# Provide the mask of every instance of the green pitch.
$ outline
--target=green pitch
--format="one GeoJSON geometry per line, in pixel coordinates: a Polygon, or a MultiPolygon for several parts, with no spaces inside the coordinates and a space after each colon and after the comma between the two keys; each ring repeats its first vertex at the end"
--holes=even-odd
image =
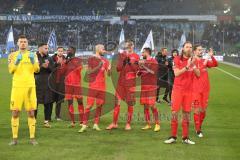
{"type": "MultiPolygon", "coordinates": [[[[216,69],[209,69],[211,84],[211,92],[209,105],[206,119],[203,126],[204,139],[198,139],[194,133],[192,119],[191,117],[190,133],[190,137],[197,145],[185,145],[181,143],[181,123],[179,123],[179,134],[177,144],[169,145],[164,144],[163,141],[169,136],[170,130],[170,107],[165,104],[156,104],[161,113],[161,131],[157,133],[150,131],[142,131],[141,127],[145,125],[143,117],[143,108],[137,103],[135,109],[135,113],[131,131],[124,131],[126,107],[125,104],[121,106],[121,113],[119,126],[118,130],[109,131],[103,130],[99,132],[91,130],[92,122],[89,123],[90,127],[87,132],[80,134],[77,132],[80,127],[70,128],[67,127],[69,122],[65,121],[59,122],[54,121],[54,110],[53,115],[52,129],[43,128],[43,106],[39,105],[39,115],[37,121],[36,137],[39,143],[36,147],[31,146],[28,142],[29,135],[26,117],[26,112],[22,113],[20,119],[19,142],[17,146],[9,147],[8,143],[11,139],[11,135],[10,120],[11,114],[9,110],[9,102],[11,87],[11,75],[8,74],[7,67],[7,60],[0,59],[0,73],[1,77],[0,86],[0,160],[49,160],[65,159],[63,160],[83,159],[126,160],[124,159],[134,160],[152,160],[159,159],[166,160],[171,159],[184,160],[227,159],[239,159],[240,155],[240,127],[239,123],[240,119],[240,81],[216,69]]],[[[112,121],[112,112],[109,112],[101,117],[100,127],[103,129],[112,121]]],[[[221,64],[220,68],[239,77],[240,75],[240,69],[221,64]]],[[[109,92],[113,92],[113,87],[109,86],[109,92]]],[[[109,78],[107,83],[112,84],[109,78]]],[[[114,106],[105,106],[111,109],[114,106]]],[[[108,109],[104,108],[104,113],[108,109]]]]}

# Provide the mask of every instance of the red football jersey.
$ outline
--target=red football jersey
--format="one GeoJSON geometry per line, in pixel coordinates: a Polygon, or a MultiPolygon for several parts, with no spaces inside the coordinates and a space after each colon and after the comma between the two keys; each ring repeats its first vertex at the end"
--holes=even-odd
{"type": "MultiPolygon", "coordinates": [[[[175,90],[187,92],[192,92],[192,86],[194,75],[193,68],[191,67],[190,66],[189,70],[178,76],[175,76],[173,87],[173,90],[175,90]]],[[[174,64],[173,68],[176,68],[181,69],[187,66],[187,63],[188,59],[180,56],[178,56],[174,58],[174,64]]]]}
{"type": "Polygon", "coordinates": [[[209,80],[208,73],[207,69],[212,67],[216,67],[218,64],[215,58],[212,56],[211,58],[212,60],[199,59],[197,62],[197,65],[200,70],[200,77],[194,76],[193,85],[193,91],[197,93],[205,92],[209,92],[210,90],[210,84],[209,80]]]}
{"type": "Polygon", "coordinates": [[[97,89],[101,88],[104,89],[105,87],[105,73],[108,69],[109,65],[110,65],[108,60],[107,59],[103,57],[98,57],[94,56],[88,59],[88,67],[92,69],[96,68],[99,64],[101,61],[102,63],[102,64],[100,68],[96,71],[90,74],[89,75],[89,87],[93,88],[97,88],[97,89]]]}
{"type": "Polygon", "coordinates": [[[158,65],[157,61],[153,58],[150,58],[146,60],[144,65],[148,68],[154,72],[154,74],[148,72],[146,69],[142,68],[140,69],[138,73],[141,77],[141,90],[143,91],[147,91],[156,90],[157,88],[157,79],[158,65]]]}
{"type": "Polygon", "coordinates": [[[136,85],[136,74],[139,69],[138,63],[139,59],[139,56],[135,53],[128,54],[125,52],[119,54],[117,65],[117,71],[118,71],[120,75],[119,74],[118,84],[122,86],[127,86],[131,87],[136,85]],[[126,63],[126,58],[130,62],[124,65],[124,60],[126,63]]]}
{"type": "Polygon", "coordinates": [[[73,85],[80,86],[81,84],[81,76],[82,64],[82,60],[80,58],[76,57],[73,58],[72,58],[68,61],[66,63],[64,69],[65,67],[65,84],[68,85],[73,85]]]}

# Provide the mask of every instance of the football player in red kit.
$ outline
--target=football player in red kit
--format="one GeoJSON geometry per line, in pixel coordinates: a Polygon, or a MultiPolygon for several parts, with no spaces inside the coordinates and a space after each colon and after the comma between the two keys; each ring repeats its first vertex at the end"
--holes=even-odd
{"type": "Polygon", "coordinates": [[[110,76],[111,66],[108,60],[103,57],[103,54],[106,52],[104,46],[105,45],[99,44],[95,46],[96,54],[88,59],[88,72],[87,70],[89,81],[89,87],[87,101],[87,106],[85,110],[84,119],[84,121],[82,127],[79,131],[79,133],[85,132],[87,128],[87,124],[89,117],[90,111],[94,104],[96,99],[96,110],[94,122],[93,129],[98,131],[102,130],[98,126],[101,114],[102,106],[104,105],[105,101],[105,92],[106,88],[105,79],[105,75],[106,71],[109,77],[110,76]]]}
{"type": "Polygon", "coordinates": [[[77,100],[78,104],[79,120],[80,126],[82,125],[83,121],[84,110],[82,93],[81,82],[81,78],[82,62],[80,58],[76,57],[75,56],[75,51],[76,51],[75,47],[69,47],[67,51],[67,57],[64,69],[65,71],[65,98],[68,102],[69,116],[70,114],[71,122],[70,127],[74,127],[75,125],[74,109],[73,102],[74,98],[77,100]]]}
{"type": "Polygon", "coordinates": [[[151,129],[150,119],[150,115],[149,110],[151,108],[155,121],[155,126],[154,130],[155,132],[160,131],[160,127],[158,115],[158,110],[155,104],[157,87],[157,79],[158,65],[157,61],[153,58],[151,56],[152,50],[149,48],[144,48],[143,53],[142,51],[143,60],[141,60],[139,61],[139,65],[140,69],[138,73],[138,76],[141,76],[141,93],[140,102],[143,106],[144,104],[144,111],[145,119],[147,124],[146,126],[142,128],[142,130],[146,130],[151,129]]]}
{"type": "Polygon", "coordinates": [[[191,42],[185,42],[183,46],[182,55],[175,58],[174,59],[174,66],[173,66],[175,77],[172,94],[172,104],[171,108],[172,112],[171,125],[171,137],[164,141],[164,143],[168,144],[175,143],[177,138],[178,122],[178,114],[181,109],[182,111],[182,142],[186,144],[195,144],[195,142],[191,141],[188,136],[189,136],[188,130],[189,128],[189,122],[192,103],[192,87],[193,79],[194,75],[200,76],[200,72],[196,65],[195,64],[195,59],[192,55],[192,46],[191,42]]]}
{"type": "Polygon", "coordinates": [[[211,48],[208,52],[208,56],[212,58],[210,59],[212,60],[204,59],[202,57],[203,50],[201,45],[195,45],[193,49],[194,57],[195,55],[197,63],[199,70],[200,68],[200,77],[194,76],[193,85],[193,96],[194,114],[194,118],[195,130],[198,137],[203,137],[202,131],[201,129],[203,121],[206,115],[206,111],[208,103],[208,99],[210,90],[210,85],[208,75],[207,68],[216,67],[217,67],[218,64],[216,60],[213,55],[213,51],[211,48]]]}
{"type": "Polygon", "coordinates": [[[134,52],[134,45],[132,41],[126,41],[125,46],[126,50],[122,53],[120,53],[118,58],[117,65],[117,72],[119,72],[118,84],[117,85],[115,96],[115,105],[113,115],[113,122],[105,129],[109,130],[113,129],[118,128],[118,120],[120,109],[120,101],[123,100],[127,103],[128,107],[127,124],[126,122],[125,130],[131,130],[131,128],[130,124],[132,119],[133,113],[133,107],[135,103],[135,96],[136,78],[136,74],[139,68],[138,64],[139,58],[139,56],[135,53],[134,52]]]}

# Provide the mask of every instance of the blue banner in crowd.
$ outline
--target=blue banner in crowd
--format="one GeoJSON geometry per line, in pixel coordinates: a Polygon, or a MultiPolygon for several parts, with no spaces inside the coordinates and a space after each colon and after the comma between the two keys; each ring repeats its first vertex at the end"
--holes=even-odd
{"type": "Polygon", "coordinates": [[[21,21],[25,22],[30,21],[49,22],[61,22],[78,21],[100,21],[107,18],[111,18],[111,16],[96,16],[88,15],[90,16],[85,15],[81,16],[75,16],[57,15],[29,15],[24,14],[20,15],[0,15],[0,20],[7,21],[21,21]]]}

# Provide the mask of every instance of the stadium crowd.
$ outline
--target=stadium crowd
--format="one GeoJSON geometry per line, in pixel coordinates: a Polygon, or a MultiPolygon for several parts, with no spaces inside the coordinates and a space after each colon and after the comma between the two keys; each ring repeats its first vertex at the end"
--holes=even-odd
{"type": "MultiPolygon", "coordinates": [[[[51,31],[54,29],[57,36],[58,45],[64,46],[73,45],[77,46],[80,50],[92,50],[93,46],[99,42],[104,42],[111,41],[118,42],[118,38],[120,33],[121,28],[123,28],[125,32],[125,37],[128,39],[133,39],[135,42],[136,48],[140,48],[144,42],[150,30],[153,30],[153,37],[155,45],[159,48],[163,46],[170,48],[178,48],[179,42],[184,30],[185,31],[186,39],[190,41],[194,39],[195,43],[199,43],[203,44],[206,48],[213,47],[217,51],[222,50],[223,42],[223,33],[225,45],[229,45],[232,46],[237,44],[240,40],[240,29],[239,24],[235,23],[225,24],[199,23],[183,23],[167,22],[163,23],[155,22],[150,23],[146,22],[135,22],[132,24],[111,24],[108,22],[84,22],[82,23],[71,23],[67,24],[63,23],[47,23],[17,24],[13,24],[14,35],[24,34],[28,36],[30,45],[36,45],[40,42],[47,42],[51,31]]],[[[7,34],[11,24],[0,23],[0,41],[3,45],[6,41],[7,34]]]]}

